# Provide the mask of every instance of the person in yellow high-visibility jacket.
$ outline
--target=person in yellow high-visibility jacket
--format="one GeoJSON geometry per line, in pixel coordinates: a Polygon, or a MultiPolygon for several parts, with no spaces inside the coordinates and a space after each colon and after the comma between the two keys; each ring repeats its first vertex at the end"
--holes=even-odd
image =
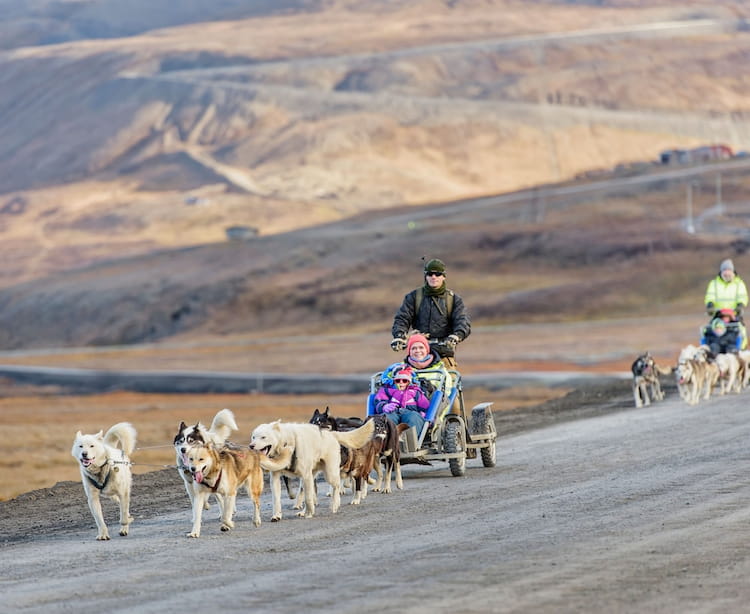
{"type": "Polygon", "coordinates": [[[726,259],[721,262],[718,275],[708,283],[704,301],[708,315],[713,318],[723,309],[734,309],[735,318],[740,324],[740,329],[742,338],[741,349],[747,348],[747,335],[742,318],[743,309],[748,303],[748,293],[745,283],[737,273],[733,261],[730,259],[726,259]]]}

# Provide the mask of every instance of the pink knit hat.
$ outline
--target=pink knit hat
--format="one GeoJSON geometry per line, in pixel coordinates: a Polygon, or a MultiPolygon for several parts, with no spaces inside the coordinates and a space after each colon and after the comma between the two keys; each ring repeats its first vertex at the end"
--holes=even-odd
{"type": "Polygon", "coordinates": [[[417,343],[422,344],[427,352],[429,352],[430,348],[429,342],[425,336],[421,334],[415,334],[410,336],[407,342],[407,353],[410,353],[413,345],[417,343]]]}
{"type": "Polygon", "coordinates": [[[413,377],[413,372],[411,368],[407,368],[397,372],[393,379],[395,381],[403,379],[411,382],[413,377]]]}

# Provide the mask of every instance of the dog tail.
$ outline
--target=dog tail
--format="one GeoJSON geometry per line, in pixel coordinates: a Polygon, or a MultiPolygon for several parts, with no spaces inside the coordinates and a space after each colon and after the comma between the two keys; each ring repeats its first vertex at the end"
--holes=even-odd
{"type": "Polygon", "coordinates": [[[222,440],[228,439],[232,431],[237,431],[238,429],[233,412],[229,409],[225,408],[218,412],[213,419],[210,430],[218,436],[222,440]]]}
{"type": "Polygon", "coordinates": [[[655,365],[658,373],[664,375],[670,375],[675,372],[675,367],[662,367],[658,365],[655,365]]]}
{"type": "Polygon", "coordinates": [[[373,420],[368,420],[361,427],[348,431],[331,431],[331,433],[340,444],[348,448],[355,449],[363,447],[373,436],[375,424],[373,420]]]}
{"type": "Polygon", "coordinates": [[[135,448],[137,435],[135,429],[130,423],[122,422],[114,425],[107,431],[104,437],[105,443],[114,447],[118,447],[117,443],[126,455],[131,455],[135,448]]]}
{"type": "Polygon", "coordinates": [[[279,455],[273,458],[270,458],[264,454],[258,452],[260,459],[260,464],[261,468],[267,471],[273,471],[271,472],[280,471],[289,468],[292,458],[292,452],[290,448],[284,447],[279,455]]]}

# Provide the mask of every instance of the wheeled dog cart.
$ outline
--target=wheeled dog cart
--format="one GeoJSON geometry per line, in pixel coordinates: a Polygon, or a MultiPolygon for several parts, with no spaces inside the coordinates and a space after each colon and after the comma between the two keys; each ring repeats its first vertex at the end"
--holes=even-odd
{"type": "MultiPolygon", "coordinates": [[[[463,395],[462,378],[457,370],[448,370],[448,377],[452,378],[453,386],[447,386],[445,374],[435,370],[415,371],[417,378],[427,379],[436,387],[430,399],[430,405],[426,413],[426,421],[421,433],[417,433],[414,427],[408,429],[401,437],[401,464],[429,464],[433,461],[447,461],[453,476],[465,475],[466,460],[476,458],[479,452],[484,467],[493,467],[496,463],[496,430],[491,410],[492,402],[480,403],[472,408],[470,419],[466,417],[463,395]],[[450,412],[457,398],[457,413],[450,412]]],[[[367,416],[375,415],[374,397],[381,384],[382,371],[371,376],[370,387],[367,403],[367,416]]]]}

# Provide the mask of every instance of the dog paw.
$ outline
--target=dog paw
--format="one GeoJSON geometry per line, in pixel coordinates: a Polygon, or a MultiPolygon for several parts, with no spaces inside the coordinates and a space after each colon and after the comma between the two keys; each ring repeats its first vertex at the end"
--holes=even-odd
{"type": "Polygon", "coordinates": [[[271,518],[271,522],[278,522],[282,520],[282,518],[279,514],[279,516],[274,516],[271,518]]]}
{"type": "Polygon", "coordinates": [[[186,534],[186,537],[191,538],[197,538],[201,535],[200,534],[199,532],[191,532],[186,534]]]}
{"type": "Polygon", "coordinates": [[[107,534],[98,534],[96,538],[97,541],[105,541],[110,540],[110,536],[107,534]]]}
{"type": "Polygon", "coordinates": [[[231,527],[227,526],[226,524],[222,524],[220,528],[221,531],[223,532],[227,532],[231,530],[231,527]]]}
{"type": "Polygon", "coordinates": [[[127,527],[124,527],[120,529],[119,534],[121,536],[128,536],[129,532],[127,527]]]}

